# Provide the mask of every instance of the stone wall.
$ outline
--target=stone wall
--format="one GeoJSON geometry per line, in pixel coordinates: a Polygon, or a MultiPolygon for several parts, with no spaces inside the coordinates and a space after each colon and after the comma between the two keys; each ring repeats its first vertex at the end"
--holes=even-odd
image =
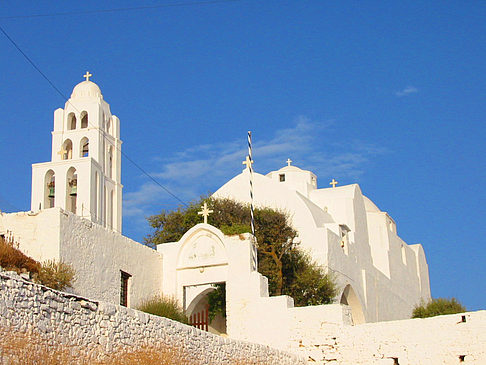
{"type": "MultiPolygon", "coordinates": [[[[97,302],[69,294],[55,291],[24,279],[12,272],[0,272],[0,335],[3,344],[10,334],[35,332],[51,347],[61,346],[69,351],[70,355],[88,362],[108,358],[113,354],[127,353],[143,347],[174,350],[183,355],[185,364],[249,364],[288,365],[305,364],[305,361],[297,356],[262,345],[220,337],[168,319],[151,315],[131,309],[104,302],[97,302]]],[[[0,345],[0,362],[8,356],[0,345]]]]}
{"type": "Polygon", "coordinates": [[[409,365],[425,364],[457,364],[461,363],[480,364],[486,364],[486,311],[478,311],[459,314],[447,315],[423,319],[414,319],[364,324],[353,326],[331,323],[324,318],[298,316],[299,321],[295,321],[296,326],[292,331],[292,342],[288,350],[303,355],[310,363],[317,364],[392,364],[409,365]]]}

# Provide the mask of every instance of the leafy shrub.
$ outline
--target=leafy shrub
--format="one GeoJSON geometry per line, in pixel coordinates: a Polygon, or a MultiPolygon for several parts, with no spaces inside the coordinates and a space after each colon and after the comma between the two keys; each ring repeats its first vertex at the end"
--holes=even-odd
{"type": "Polygon", "coordinates": [[[288,262],[293,266],[284,270],[294,277],[290,281],[288,292],[285,289],[284,293],[293,297],[295,306],[302,306],[326,304],[331,304],[333,299],[337,294],[337,286],[333,275],[325,272],[324,268],[315,263],[308,254],[299,250],[295,250],[291,253],[294,257],[288,262]]]}
{"type": "Polygon", "coordinates": [[[466,308],[455,298],[448,299],[446,298],[437,298],[433,299],[427,303],[422,302],[420,305],[415,306],[412,314],[412,318],[424,318],[448,314],[452,314],[466,312],[466,308]]]}
{"type": "Polygon", "coordinates": [[[182,323],[187,324],[188,320],[182,308],[179,304],[176,298],[168,296],[158,295],[142,302],[137,308],[139,310],[151,314],[167,318],[178,321],[182,323]]]}
{"type": "Polygon", "coordinates": [[[40,263],[31,258],[23,253],[14,245],[13,240],[6,240],[2,237],[0,237],[0,266],[7,270],[11,270],[19,273],[23,271],[27,271],[33,274],[38,273],[41,267],[40,263]]]}
{"type": "Polygon", "coordinates": [[[214,285],[215,289],[207,294],[209,306],[209,319],[212,321],[219,313],[226,319],[226,287],[225,283],[219,283],[214,285]]]}
{"type": "Polygon", "coordinates": [[[48,260],[43,262],[39,271],[37,275],[34,276],[35,280],[39,282],[43,285],[47,286],[53,289],[62,291],[67,288],[71,287],[74,280],[75,272],[71,265],[67,264],[63,262],[58,262],[54,260],[48,260]]]}

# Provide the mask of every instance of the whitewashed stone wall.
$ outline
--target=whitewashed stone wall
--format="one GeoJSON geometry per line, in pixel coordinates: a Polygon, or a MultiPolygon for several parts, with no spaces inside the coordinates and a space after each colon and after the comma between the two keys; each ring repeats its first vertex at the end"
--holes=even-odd
{"type": "Polygon", "coordinates": [[[33,214],[24,212],[5,214],[0,214],[0,220],[19,245],[21,251],[39,261],[51,259],[60,260],[70,264],[74,269],[76,274],[72,292],[77,295],[104,301],[116,304],[120,303],[120,294],[121,270],[129,274],[128,301],[129,307],[136,307],[140,302],[162,292],[162,258],[160,254],[153,250],[118,233],[58,208],[50,208],[33,214]]]}
{"type": "Polygon", "coordinates": [[[296,327],[292,329],[293,336],[290,351],[303,355],[310,363],[317,364],[392,364],[408,365],[453,364],[486,364],[486,311],[447,315],[424,319],[414,319],[347,326],[326,321],[318,321],[316,317],[307,317],[296,313],[296,327]]]}
{"type": "MultiPolygon", "coordinates": [[[[11,272],[0,272],[0,337],[4,338],[10,332],[25,332],[35,329],[51,346],[62,345],[69,349],[72,355],[88,360],[102,359],[112,353],[121,353],[134,350],[141,345],[158,348],[174,348],[184,353],[186,364],[233,364],[237,362],[274,365],[292,365],[305,364],[305,361],[297,356],[262,345],[220,337],[174,321],[105,302],[97,302],[53,290],[30,282],[11,272]]],[[[5,357],[0,351],[0,360],[5,357]]]]}

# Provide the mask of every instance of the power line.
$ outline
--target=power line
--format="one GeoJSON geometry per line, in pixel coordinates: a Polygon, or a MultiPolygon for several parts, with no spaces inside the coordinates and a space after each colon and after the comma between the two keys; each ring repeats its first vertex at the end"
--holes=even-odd
{"type": "MultiPolygon", "coordinates": [[[[53,88],[63,99],[64,101],[69,103],[73,108],[80,112],[74,105],[69,102],[69,98],[66,97],[55,85],[40,69],[28,56],[18,45],[6,32],[0,25],[0,30],[5,36],[23,56],[42,76],[53,88]]],[[[149,174],[137,163],[132,159],[117,146],[108,139],[103,132],[103,138],[116,148],[121,154],[137,168],[157,185],[165,191],[174,198],[187,207],[188,205],[182,200],[167,188],[157,181],[154,177],[149,174]]],[[[88,123],[95,127],[93,124],[89,123],[89,118],[88,123]]]]}
{"type": "Polygon", "coordinates": [[[5,16],[0,17],[0,19],[4,20],[11,19],[26,19],[30,18],[53,17],[61,16],[80,15],[85,15],[103,13],[130,12],[129,11],[145,10],[176,7],[181,7],[200,6],[236,2],[242,0],[207,0],[205,1],[174,2],[158,5],[148,6],[144,6],[121,8],[104,9],[79,11],[65,12],[54,13],[25,15],[5,16]]]}

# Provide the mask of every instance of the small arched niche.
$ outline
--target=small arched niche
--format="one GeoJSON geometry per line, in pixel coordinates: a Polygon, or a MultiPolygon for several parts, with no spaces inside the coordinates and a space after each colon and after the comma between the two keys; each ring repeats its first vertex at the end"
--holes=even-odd
{"type": "Polygon", "coordinates": [[[81,128],[87,128],[88,126],[88,113],[85,111],[83,111],[80,116],[81,118],[81,128]]]}
{"type": "Polygon", "coordinates": [[[78,179],[76,169],[72,166],[68,171],[66,177],[66,210],[71,212],[75,214],[77,213],[77,191],[78,179]]]}
{"type": "Polygon", "coordinates": [[[353,289],[351,285],[348,284],[344,289],[339,303],[350,306],[351,310],[352,319],[354,324],[361,324],[365,322],[365,319],[361,303],[358,297],[353,289]]]}
{"type": "Polygon", "coordinates": [[[55,174],[53,170],[48,170],[46,173],[44,181],[44,208],[53,208],[55,203],[55,174]]]}
{"type": "Polygon", "coordinates": [[[106,132],[111,135],[113,135],[112,130],[112,123],[111,118],[108,118],[106,124],[106,132]]]}
{"type": "Polygon", "coordinates": [[[70,130],[75,130],[76,128],[76,124],[77,122],[75,114],[72,112],[68,114],[67,123],[67,129],[70,130]]]}
{"type": "Polygon", "coordinates": [[[89,139],[86,137],[85,137],[81,139],[80,144],[80,157],[88,157],[89,155],[89,139]]]}
{"type": "Polygon", "coordinates": [[[61,152],[61,159],[63,160],[72,159],[72,155],[73,147],[72,141],[70,139],[66,139],[63,144],[61,152]]]}
{"type": "Polygon", "coordinates": [[[114,170],[113,151],[113,146],[109,146],[108,150],[107,159],[107,174],[109,178],[113,178],[114,174],[114,170]]]}

